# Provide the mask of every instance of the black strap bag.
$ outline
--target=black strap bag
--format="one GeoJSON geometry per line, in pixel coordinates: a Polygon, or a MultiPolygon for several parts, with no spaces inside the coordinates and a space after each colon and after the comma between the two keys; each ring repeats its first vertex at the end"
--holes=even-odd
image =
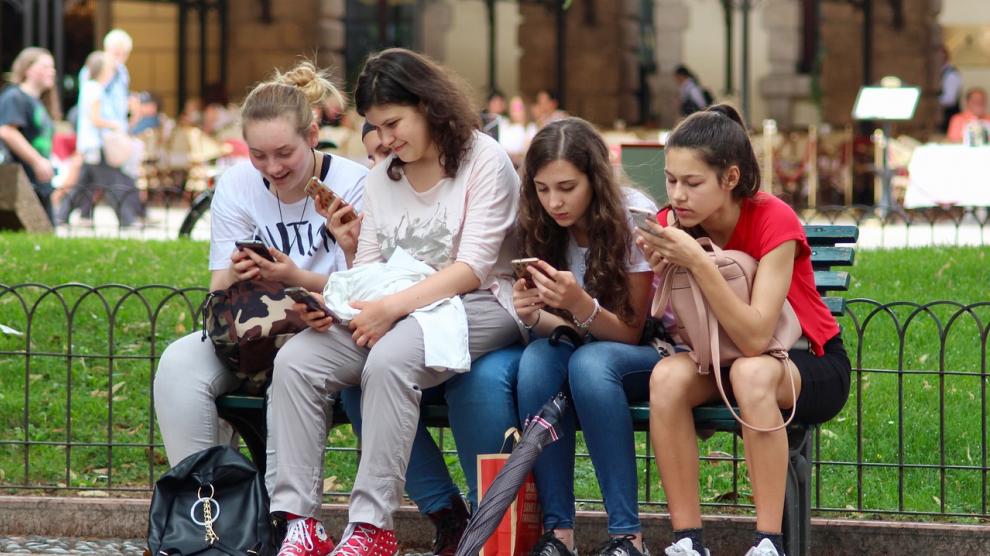
{"type": "Polygon", "coordinates": [[[189,456],[162,476],[156,483],[149,513],[148,544],[152,556],[231,555],[252,555],[267,556],[275,553],[273,528],[269,516],[269,501],[262,477],[246,458],[228,446],[215,446],[189,456]]]}

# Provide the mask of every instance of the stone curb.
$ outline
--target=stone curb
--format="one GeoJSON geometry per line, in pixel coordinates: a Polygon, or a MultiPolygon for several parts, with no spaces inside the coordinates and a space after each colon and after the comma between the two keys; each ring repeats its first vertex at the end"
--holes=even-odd
{"type": "MultiPolygon", "coordinates": [[[[22,496],[0,496],[0,534],[29,536],[99,538],[143,538],[146,534],[149,499],[106,499],[22,496]]],[[[812,554],[927,554],[942,553],[965,554],[990,554],[990,525],[964,525],[937,523],[891,522],[816,518],[812,520],[812,554]]],[[[756,521],[752,517],[710,516],[705,518],[705,543],[717,554],[744,554],[750,545],[756,521]]],[[[425,548],[432,544],[433,527],[415,508],[404,506],[395,515],[395,528],[403,547],[425,548]]],[[[582,511],[577,514],[578,545],[581,553],[590,554],[594,547],[605,540],[607,521],[604,513],[582,511]]],[[[641,517],[646,540],[658,554],[672,534],[667,514],[645,514],[641,517]]],[[[321,509],[321,516],[329,531],[340,533],[346,524],[348,507],[342,504],[325,504],[321,509]]]]}

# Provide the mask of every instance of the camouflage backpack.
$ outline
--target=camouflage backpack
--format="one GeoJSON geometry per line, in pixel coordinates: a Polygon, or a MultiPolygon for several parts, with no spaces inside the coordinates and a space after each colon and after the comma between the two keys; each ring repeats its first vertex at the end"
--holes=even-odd
{"type": "Polygon", "coordinates": [[[294,301],[285,294],[283,284],[273,281],[251,280],[236,283],[227,289],[214,291],[209,294],[205,303],[203,341],[209,337],[220,360],[243,382],[241,391],[253,394],[262,394],[270,379],[275,355],[279,348],[296,333],[304,329],[306,325],[292,308],[294,301]]]}

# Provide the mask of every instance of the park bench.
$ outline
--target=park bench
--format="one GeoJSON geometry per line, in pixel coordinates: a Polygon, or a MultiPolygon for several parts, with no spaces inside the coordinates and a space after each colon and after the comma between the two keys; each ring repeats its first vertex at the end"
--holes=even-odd
{"type": "MultiPolygon", "coordinates": [[[[814,427],[801,424],[793,424],[788,428],[789,460],[783,524],[785,551],[789,556],[806,556],[810,549],[811,451],[814,427]]],[[[806,225],[805,230],[812,249],[812,263],[815,273],[816,287],[833,315],[840,316],[845,312],[845,299],[830,294],[847,290],[851,281],[847,271],[834,270],[834,267],[852,266],[854,259],[854,245],[858,237],[858,228],[854,226],[828,225],[806,225]]],[[[262,397],[232,394],[218,398],[217,405],[220,416],[229,421],[241,435],[258,469],[264,469],[266,429],[262,397]]],[[[717,404],[695,408],[694,419],[697,427],[722,432],[740,433],[740,426],[724,406],[717,404]]],[[[425,405],[420,413],[430,427],[448,427],[446,405],[425,405]]],[[[630,406],[635,429],[643,431],[649,428],[649,407],[643,404],[630,406]]],[[[333,416],[335,425],[349,422],[343,410],[338,403],[333,416]]]]}

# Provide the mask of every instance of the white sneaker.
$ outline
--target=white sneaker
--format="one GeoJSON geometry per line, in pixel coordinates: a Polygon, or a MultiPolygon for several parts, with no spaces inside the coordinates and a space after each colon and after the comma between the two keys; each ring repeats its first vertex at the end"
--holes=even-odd
{"type": "Polygon", "coordinates": [[[710,556],[710,551],[706,548],[703,555],[693,548],[693,541],[689,538],[683,538],[665,549],[664,556],[710,556]]]}
{"type": "Polygon", "coordinates": [[[751,547],[745,556],[784,556],[778,553],[772,542],[769,539],[763,538],[757,546],[751,547]]]}

